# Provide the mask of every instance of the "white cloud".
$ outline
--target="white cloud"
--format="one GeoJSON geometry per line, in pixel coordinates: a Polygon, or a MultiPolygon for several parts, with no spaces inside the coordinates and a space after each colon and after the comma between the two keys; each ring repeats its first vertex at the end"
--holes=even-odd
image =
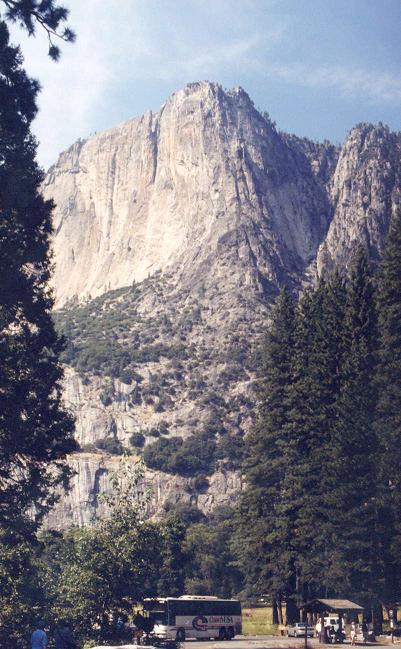
{"type": "Polygon", "coordinates": [[[377,70],[367,70],[350,66],[309,66],[305,64],[279,64],[269,63],[264,66],[264,70],[267,77],[283,80],[301,86],[321,88],[335,88],[345,96],[363,98],[372,102],[401,102],[401,76],[377,70]]]}

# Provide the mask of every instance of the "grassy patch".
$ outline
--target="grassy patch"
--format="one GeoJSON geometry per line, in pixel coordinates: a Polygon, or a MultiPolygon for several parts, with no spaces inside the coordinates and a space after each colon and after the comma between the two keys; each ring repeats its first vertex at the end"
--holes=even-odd
{"type": "Polygon", "coordinates": [[[244,608],[242,612],[243,616],[243,635],[279,635],[278,626],[272,623],[272,612],[270,607],[264,607],[262,608],[252,608],[250,609],[244,608]]]}

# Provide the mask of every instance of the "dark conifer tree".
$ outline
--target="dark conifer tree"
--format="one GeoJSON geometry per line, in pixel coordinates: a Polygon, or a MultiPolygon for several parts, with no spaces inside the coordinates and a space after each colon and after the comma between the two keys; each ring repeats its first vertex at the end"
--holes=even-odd
{"type": "Polygon", "coordinates": [[[375,531],[375,513],[377,442],[373,426],[373,419],[376,400],[374,382],[375,360],[375,348],[377,337],[376,321],[373,284],[365,251],[361,248],[358,252],[352,265],[348,282],[343,333],[342,352],[337,419],[333,428],[332,451],[332,470],[333,484],[329,494],[329,502],[336,543],[336,553],[339,572],[343,580],[343,591],[355,592],[371,598],[378,573],[375,531]]]}
{"type": "Polygon", "coordinates": [[[75,448],[72,433],[74,423],[63,407],[61,393],[62,370],[58,360],[61,343],[55,332],[51,316],[52,298],[48,285],[50,270],[49,239],[51,232],[51,203],[44,201],[38,190],[43,177],[35,161],[36,143],[30,132],[30,124],[36,113],[36,99],[38,84],[27,77],[21,66],[22,58],[18,48],[10,46],[7,25],[0,21],[0,375],[0,523],[13,524],[34,505],[38,518],[54,498],[53,488],[68,477],[68,470],[63,460],[66,454],[75,448]]]}
{"type": "Polygon", "coordinates": [[[296,443],[296,460],[288,478],[292,491],[291,497],[296,514],[295,524],[296,570],[296,591],[299,602],[335,588],[338,580],[335,546],[329,500],[334,483],[333,474],[333,451],[332,447],[333,427],[337,418],[345,297],[344,282],[338,274],[327,280],[322,278],[316,291],[304,294],[300,302],[295,351],[295,370],[291,396],[292,405],[289,437],[296,443]]]}
{"type": "Polygon", "coordinates": [[[263,362],[258,393],[259,403],[257,421],[247,440],[247,458],[245,467],[246,489],[242,497],[238,514],[238,524],[234,545],[239,565],[245,577],[246,589],[249,595],[267,592],[279,597],[291,588],[293,557],[292,553],[290,523],[282,506],[285,495],[282,491],[282,482],[289,465],[291,441],[287,436],[288,428],[288,406],[289,392],[292,382],[292,368],[294,341],[294,305],[292,297],[287,290],[282,290],[273,309],[270,324],[263,347],[263,362]]]}
{"type": "Polygon", "coordinates": [[[401,208],[392,215],[386,246],[384,250],[378,276],[378,289],[377,293],[379,340],[377,379],[378,401],[375,420],[375,427],[380,446],[379,475],[381,488],[378,526],[381,545],[380,551],[385,563],[385,571],[382,597],[384,602],[391,604],[400,597],[401,569],[400,562],[401,514],[401,208]]]}
{"type": "Polygon", "coordinates": [[[66,42],[73,42],[75,39],[75,33],[65,24],[68,18],[68,9],[52,0],[0,0],[0,11],[3,6],[5,11],[0,13],[0,17],[18,24],[24,28],[30,36],[35,35],[37,25],[44,29],[47,35],[49,45],[48,54],[54,60],[58,60],[60,56],[60,49],[56,43],[57,39],[66,42]]]}
{"type": "Polygon", "coordinates": [[[277,302],[266,344],[261,384],[258,422],[247,441],[248,453],[246,476],[248,486],[241,501],[239,531],[236,547],[245,575],[255,592],[284,593],[287,597],[296,596],[299,603],[316,595],[343,595],[352,592],[371,604],[373,610],[377,602],[394,603],[399,596],[401,495],[401,273],[401,216],[399,212],[393,219],[379,277],[379,354],[375,353],[378,339],[374,290],[366,255],[361,248],[355,258],[347,281],[337,273],[320,281],[316,290],[304,293],[296,310],[295,327],[293,305],[290,319],[284,295],[277,302]]]}
{"type": "Polygon", "coordinates": [[[161,563],[159,573],[159,578],[157,588],[159,594],[163,596],[178,596],[184,594],[184,578],[185,556],[182,548],[186,529],[183,523],[177,514],[173,512],[167,515],[164,520],[161,529],[161,550],[160,555],[161,563]]]}

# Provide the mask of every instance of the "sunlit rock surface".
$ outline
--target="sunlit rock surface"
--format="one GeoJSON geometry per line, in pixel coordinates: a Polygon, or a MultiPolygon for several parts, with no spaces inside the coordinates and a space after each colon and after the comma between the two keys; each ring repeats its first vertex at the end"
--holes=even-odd
{"type": "MultiPolygon", "coordinates": [[[[281,285],[298,289],[338,263],[345,268],[360,241],[375,258],[382,247],[392,208],[400,202],[400,136],[381,126],[360,125],[352,129],[343,147],[316,143],[278,132],[269,119],[262,116],[242,88],[226,91],[216,84],[204,82],[192,84],[171,96],[157,114],[149,113],[75,144],[60,156],[45,178],[44,195],[57,203],[54,216],[55,290],[58,308],[73,314],[84,303],[92,320],[107,312],[125,314],[111,327],[114,338],[121,346],[152,344],[181,350],[175,359],[162,354],[157,359],[138,361],[135,370],[140,378],[127,384],[120,379],[66,369],[65,398],[77,417],[77,438],[83,451],[70,459],[77,472],[71,491],[49,518],[49,526],[87,525],[98,507],[97,494],[108,487],[107,472],[118,460],[86,449],[103,438],[116,438],[128,449],[131,434],[144,431],[146,445],[156,440],[147,434],[163,422],[170,436],[186,439],[205,427],[217,411],[222,427],[231,439],[242,438],[249,430],[254,409],[255,351],[268,320],[269,309],[281,285]],[[138,386],[149,396],[133,404],[132,394],[138,386]],[[155,384],[162,386],[162,395],[153,392],[155,384]],[[92,300],[105,294],[101,306],[92,300]],[[135,284],[135,305],[129,287],[135,284]],[[112,396],[105,402],[105,390],[112,396]]],[[[198,490],[191,479],[148,471],[146,481],[152,489],[150,513],[161,515],[165,507],[180,501],[195,504],[206,513],[221,504],[234,504],[242,485],[238,468],[220,459],[206,489],[198,490]]]]}

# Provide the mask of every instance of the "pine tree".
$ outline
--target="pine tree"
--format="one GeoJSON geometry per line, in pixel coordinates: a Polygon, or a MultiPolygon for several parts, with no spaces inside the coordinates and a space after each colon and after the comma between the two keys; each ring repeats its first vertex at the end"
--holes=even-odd
{"type": "Polygon", "coordinates": [[[159,578],[157,588],[159,594],[163,596],[181,596],[184,592],[184,578],[185,556],[182,548],[185,536],[186,529],[179,517],[175,512],[170,512],[165,518],[161,527],[161,562],[159,578]]]}
{"type": "Polygon", "coordinates": [[[356,255],[352,264],[347,289],[343,335],[341,367],[337,419],[333,428],[332,451],[333,486],[330,490],[329,502],[336,542],[336,557],[343,579],[343,589],[371,597],[378,574],[375,522],[375,501],[377,478],[376,470],[377,454],[377,441],[373,426],[376,393],[374,383],[375,359],[375,347],[377,335],[373,284],[365,251],[361,248],[356,255]]]}
{"type": "Polygon", "coordinates": [[[60,48],[55,43],[55,39],[61,40],[65,42],[73,42],[75,39],[75,35],[71,28],[64,25],[68,18],[68,11],[64,6],[56,4],[54,0],[0,0],[6,8],[4,15],[7,21],[16,22],[26,30],[30,36],[35,34],[37,25],[44,29],[47,35],[49,45],[48,54],[54,60],[58,60],[60,56],[60,48]]]}
{"type": "Polygon", "coordinates": [[[379,343],[377,373],[378,404],[376,410],[375,427],[380,446],[379,479],[381,487],[378,525],[380,530],[381,554],[384,558],[385,568],[382,598],[387,603],[394,603],[400,596],[400,583],[401,569],[399,540],[400,536],[401,504],[401,208],[392,215],[386,246],[384,250],[379,271],[377,296],[378,312],[379,343]]]}
{"type": "Polygon", "coordinates": [[[14,525],[19,515],[24,517],[33,506],[38,520],[54,500],[54,487],[68,479],[69,471],[64,461],[65,455],[76,448],[72,438],[73,422],[63,406],[61,392],[62,371],[58,358],[62,344],[55,331],[51,316],[53,301],[48,286],[50,271],[49,239],[51,232],[51,203],[44,201],[38,190],[43,176],[35,161],[36,143],[30,132],[30,124],[36,113],[35,100],[39,85],[27,77],[21,66],[22,58],[18,48],[10,46],[8,31],[4,22],[0,22],[0,333],[0,523],[14,525]]]}
{"type": "Polygon", "coordinates": [[[263,347],[263,362],[258,393],[259,408],[256,423],[247,440],[247,457],[245,467],[245,476],[247,487],[242,497],[238,512],[238,526],[233,546],[245,578],[247,592],[252,595],[268,592],[272,594],[286,594],[291,587],[293,557],[290,540],[289,520],[281,514],[281,504],[284,496],[281,485],[288,466],[291,443],[287,436],[289,390],[292,383],[292,358],[294,342],[294,302],[288,291],[283,289],[272,311],[270,324],[263,347]]]}
{"type": "Polygon", "coordinates": [[[237,532],[236,549],[248,582],[248,591],[278,593],[297,597],[298,603],[318,595],[343,595],[352,592],[375,608],[380,600],[392,604],[399,596],[400,559],[401,477],[401,326],[401,213],[393,218],[379,279],[379,312],[380,350],[376,353],[378,334],[374,288],[365,252],[361,248],[354,259],[348,281],[338,273],[321,279],[316,290],[305,292],[295,312],[292,305],[290,317],[283,295],[276,305],[266,343],[259,401],[259,417],[253,432],[248,436],[247,487],[240,505],[239,538],[237,532]]]}
{"type": "Polygon", "coordinates": [[[288,436],[296,448],[294,465],[288,475],[288,493],[295,515],[295,547],[296,593],[299,602],[335,588],[340,577],[336,570],[335,544],[329,500],[334,485],[332,465],[332,447],[333,427],[337,417],[337,407],[339,388],[345,296],[344,282],[338,274],[329,279],[322,279],[314,292],[306,292],[300,302],[294,357],[294,381],[291,392],[291,412],[288,436]]]}

